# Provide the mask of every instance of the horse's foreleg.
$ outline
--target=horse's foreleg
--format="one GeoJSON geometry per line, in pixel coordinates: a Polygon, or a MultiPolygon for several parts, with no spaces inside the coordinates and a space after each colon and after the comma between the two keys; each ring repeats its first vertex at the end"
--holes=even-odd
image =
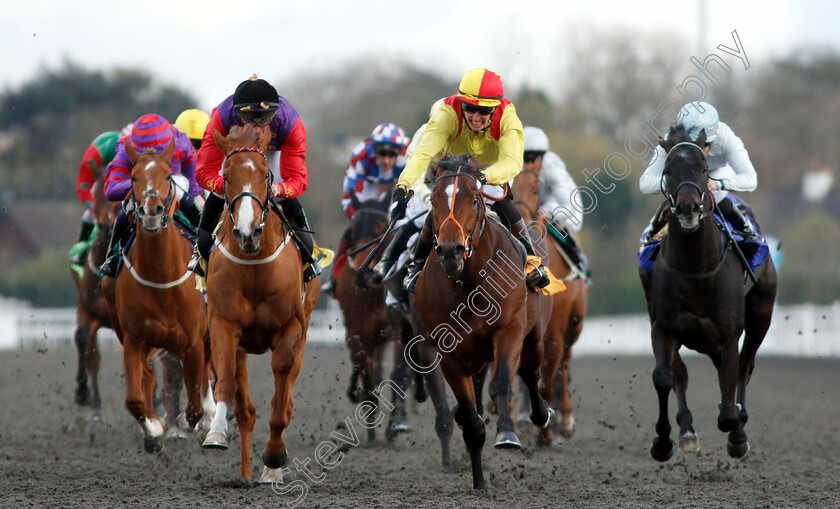
{"type": "Polygon", "coordinates": [[[746,407],[746,387],[750,380],[754,367],[756,354],[765,337],[770,325],[776,294],[776,276],[774,268],[771,263],[766,262],[765,271],[759,279],[759,284],[754,287],[747,296],[745,302],[745,336],[743,346],[740,353],[739,364],[738,384],[736,400],[740,406],[739,415],[743,425],[748,421],[748,413],[746,407]]]}
{"type": "MultiPolygon", "coordinates": [[[[483,394],[485,381],[491,365],[488,364],[472,377],[473,385],[473,389],[475,396],[476,409],[480,418],[484,419],[483,394]]],[[[493,410],[491,407],[489,410],[493,410]]]]}
{"type": "Polygon", "coordinates": [[[74,334],[74,341],[77,349],[78,361],[78,365],[76,377],[77,386],[75,394],[75,401],[77,405],[86,406],[91,404],[90,397],[90,390],[88,386],[87,359],[87,354],[90,331],[89,324],[84,320],[80,310],[77,314],[77,327],[74,334]]]}
{"type": "MultiPolygon", "coordinates": [[[[240,477],[250,481],[251,477],[250,457],[252,434],[255,425],[256,415],[255,406],[250,396],[249,381],[247,363],[247,354],[239,348],[236,353],[236,403],[234,408],[237,424],[240,434],[241,446],[240,477]]],[[[223,414],[222,419],[226,418],[223,414]]]]}
{"type": "Polygon", "coordinates": [[[571,377],[570,374],[570,364],[572,349],[572,345],[566,342],[564,346],[563,356],[556,375],[556,383],[555,396],[558,402],[557,406],[560,412],[560,417],[558,421],[558,430],[561,436],[565,438],[570,438],[575,433],[575,420],[573,414],[573,406],[571,401],[570,386],[571,377]]]}
{"type": "Polygon", "coordinates": [[[445,356],[442,367],[443,373],[453,392],[458,403],[454,415],[454,419],[462,428],[464,442],[470,455],[473,478],[474,489],[483,489],[485,482],[483,473],[481,452],[485,441],[485,432],[484,423],[476,412],[474,387],[472,378],[463,374],[455,363],[446,362],[445,356]]]}
{"type": "MultiPolygon", "coordinates": [[[[557,405],[560,388],[562,385],[562,378],[560,373],[563,355],[562,335],[557,331],[547,331],[547,336],[544,342],[544,357],[543,362],[540,368],[540,376],[541,382],[540,393],[550,408],[557,405]]],[[[551,427],[543,428],[539,433],[539,441],[542,446],[550,446],[553,442],[553,431],[551,427]]],[[[562,443],[559,439],[557,443],[562,443]]]]}
{"type": "Polygon", "coordinates": [[[228,449],[227,413],[228,408],[233,402],[237,384],[236,377],[236,367],[238,351],[238,347],[242,332],[233,324],[211,315],[210,325],[211,337],[211,354],[213,367],[216,373],[215,394],[216,407],[209,431],[203,442],[203,448],[228,449]]]}
{"type": "Polygon", "coordinates": [[[165,408],[170,420],[175,419],[180,413],[180,394],[181,388],[184,383],[184,376],[181,361],[177,356],[168,352],[161,358],[161,362],[163,369],[163,390],[161,394],[161,405],[165,408]]]}
{"type": "MultiPolygon", "coordinates": [[[[192,347],[187,350],[183,365],[183,381],[186,391],[187,403],[185,412],[188,425],[190,430],[194,430],[196,425],[202,417],[204,411],[201,400],[201,394],[205,381],[205,365],[204,344],[199,340],[192,343],[192,347]]],[[[176,386],[169,389],[176,399],[180,388],[176,386]]],[[[176,359],[175,364],[180,366],[176,359]]]]}
{"type": "Polygon", "coordinates": [[[93,409],[92,418],[97,421],[100,417],[101,403],[101,397],[99,388],[98,379],[101,363],[101,359],[100,352],[98,348],[98,330],[100,323],[96,321],[90,325],[91,327],[87,347],[86,361],[88,376],[92,393],[92,398],[91,405],[93,409]]]}
{"type": "Polygon", "coordinates": [[[524,339],[521,356],[520,366],[518,372],[527,389],[531,407],[530,420],[537,428],[544,445],[549,445],[551,442],[545,442],[546,438],[550,438],[550,430],[553,411],[548,407],[539,390],[540,369],[543,364],[543,351],[542,338],[536,337],[536,333],[532,332],[524,339]]]}
{"type": "Polygon", "coordinates": [[[283,439],[283,433],[290,422],[293,408],[293,386],[300,371],[304,353],[305,339],[302,334],[303,328],[303,315],[297,320],[292,320],[287,324],[277,345],[271,352],[271,362],[275,391],[272,400],[271,416],[269,420],[270,432],[262,457],[265,467],[262,479],[273,479],[275,474],[271,473],[280,469],[285,465],[287,458],[286,444],[283,439]]]}
{"type": "Polygon", "coordinates": [[[686,367],[679,353],[676,351],[672,365],[674,388],[676,396],[678,407],[676,418],[677,422],[680,428],[679,441],[680,449],[684,451],[695,451],[699,450],[699,440],[693,427],[693,416],[687,404],[686,393],[689,379],[686,367]]]}
{"type": "Polygon", "coordinates": [[[148,348],[144,345],[139,345],[130,337],[124,337],[123,357],[126,374],[126,397],[125,404],[127,409],[137,421],[144,434],[144,449],[148,452],[159,452],[162,448],[162,442],[163,426],[154,416],[153,410],[149,407],[149,400],[144,393],[144,382],[147,376],[148,358],[148,348]]]}
{"type": "MultiPolygon", "coordinates": [[[[521,444],[514,430],[514,424],[510,414],[510,403],[512,396],[512,384],[513,374],[518,373],[523,344],[521,325],[514,322],[512,325],[496,332],[493,337],[494,357],[496,364],[496,370],[489,386],[489,392],[499,414],[497,421],[497,434],[495,442],[495,448],[514,449],[521,449],[521,444]]],[[[532,408],[532,412],[543,412],[536,417],[542,422],[546,421],[547,413],[543,401],[541,410],[532,408]]]]}
{"type": "Polygon", "coordinates": [[[718,418],[718,428],[724,432],[729,432],[727,450],[730,456],[739,458],[745,455],[749,450],[749,446],[742,422],[738,414],[735,402],[736,388],[738,381],[739,359],[737,338],[734,338],[726,347],[717,363],[719,384],[721,395],[720,412],[718,418]]]}
{"type": "MultiPolygon", "coordinates": [[[[395,392],[392,396],[392,403],[394,407],[390,416],[388,428],[386,431],[386,438],[389,442],[400,433],[408,431],[409,428],[404,398],[399,398],[395,392]]],[[[408,365],[403,354],[403,350],[400,343],[395,343],[394,354],[394,367],[390,376],[392,381],[406,394],[410,382],[408,365]]]]}
{"type": "Polygon", "coordinates": [[[652,375],[653,382],[658,398],[659,413],[656,425],[657,436],[653,441],[650,451],[653,458],[658,461],[663,462],[669,460],[673,453],[673,442],[670,438],[671,428],[668,415],[668,400],[670,392],[673,387],[673,377],[672,366],[677,347],[676,343],[663,332],[655,322],[652,328],[652,341],[656,366],[652,375]]]}

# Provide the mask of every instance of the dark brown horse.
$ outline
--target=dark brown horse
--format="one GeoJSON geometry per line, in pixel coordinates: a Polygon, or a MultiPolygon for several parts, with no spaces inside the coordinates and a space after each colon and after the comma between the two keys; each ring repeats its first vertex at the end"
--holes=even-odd
{"type": "Polygon", "coordinates": [[[92,407],[90,419],[95,421],[101,418],[101,400],[98,382],[100,363],[97,333],[100,327],[111,328],[111,318],[107,301],[104,296],[100,284],[99,267],[105,259],[119,204],[108,201],[104,193],[104,175],[99,175],[92,188],[94,199],[94,223],[97,229],[96,235],[88,250],[83,271],[80,277],[74,270],[70,271],[77,289],[76,326],[74,337],[78,355],[77,385],[75,395],[75,401],[78,405],[92,407]]]}
{"type": "MultiPolygon", "coordinates": [[[[350,195],[355,211],[349,227],[350,243],[346,265],[336,282],[336,297],[344,319],[346,343],[350,352],[353,369],[348,395],[351,402],[358,403],[365,401],[376,403],[374,392],[382,379],[382,360],[386,346],[393,336],[385,303],[385,290],[381,278],[373,271],[359,272],[360,267],[376,245],[370,242],[383,235],[388,226],[387,210],[390,196],[383,200],[372,199],[360,202],[354,193],[350,195]],[[361,389],[357,384],[361,381],[361,389]]],[[[386,438],[393,438],[394,434],[407,430],[403,415],[398,418],[399,422],[391,422],[386,432],[386,438]]],[[[368,428],[368,438],[374,440],[375,428],[368,428]]]]}
{"type": "MultiPolygon", "coordinates": [[[[552,272],[565,283],[566,290],[552,295],[552,313],[544,339],[544,359],[541,371],[541,392],[548,405],[560,411],[556,429],[562,437],[570,438],[576,429],[569,387],[570,380],[569,369],[572,347],[580,336],[586,311],[587,301],[586,277],[574,264],[555,239],[546,230],[548,223],[546,216],[540,213],[539,182],[539,171],[523,170],[515,179],[512,185],[512,192],[517,199],[516,204],[525,221],[541,232],[545,237],[552,272]]],[[[540,442],[544,445],[551,445],[553,429],[549,427],[540,431],[540,442]]],[[[581,242],[573,230],[564,229],[579,246],[581,242]]]]}
{"type": "Polygon", "coordinates": [[[203,446],[207,448],[227,449],[229,438],[226,419],[227,407],[235,401],[234,411],[241,438],[240,478],[251,480],[250,456],[252,435],[256,418],[256,408],[249,394],[247,353],[261,354],[270,351],[275,390],[269,420],[270,434],[262,453],[263,466],[260,483],[282,482],[282,469],[288,458],[283,434],[292,416],[294,383],[301,369],[310,315],[320,295],[320,281],[317,277],[304,286],[301,255],[278,214],[272,211],[272,176],[264,154],[272,136],[268,130],[258,141],[252,126],[233,127],[227,138],[215,131],[215,141],[226,155],[222,171],[225,183],[224,191],[227,204],[223,225],[208,263],[207,282],[207,300],[213,362],[216,373],[216,414],[203,446]]]}
{"type": "Polygon", "coordinates": [[[720,430],[728,433],[727,451],[731,457],[742,457],[750,450],[744,428],[748,418],[745,391],[754,367],[754,358],[770,325],[777,285],[776,271],[769,256],[757,270],[757,284],[745,287],[745,273],[733,241],[718,227],[713,216],[714,199],[708,190],[708,166],[703,148],[706,136],[703,131],[693,143],[681,125],[671,129],[667,140],[659,142],[667,154],[661,187],[670,206],[667,235],[663,238],[652,275],[640,268],[640,275],[646,296],[651,325],[651,334],[656,366],[653,372],[653,382],[659,399],[659,415],[650,455],[658,461],[668,461],[674,452],[668,413],[668,400],[671,390],[675,392],[678,404],[677,421],[680,427],[680,448],[685,451],[698,450],[699,442],[693,426],[693,418],[686,401],[688,373],[678,351],[681,345],[709,356],[717,369],[721,396],[717,423],[720,430]],[[745,332],[744,342],[739,355],[739,337],[745,332]]]}
{"type": "Polygon", "coordinates": [[[542,340],[551,312],[550,305],[543,306],[542,294],[528,291],[524,277],[524,262],[510,233],[498,222],[487,216],[484,199],[479,187],[479,168],[476,160],[468,156],[448,156],[439,161],[435,173],[435,184],[431,196],[435,238],[435,257],[430,257],[419,277],[415,292],[416,307],[427,332],[427,341],[439,351],[440,367],[457,400],[455,420],[463,428],[463,436],[471,459],[474,488],[485,486],[480,453],[485,440],[484,423],[477,412],[473,376],[490,363],[495,363],[496,369],[490,385],[490,395],[499,410],[495,448],[521,448],[509,410],[512,377],[518,372],[528,389],[532,406],[531,421],[539,427],[550,425],[550,410],[538,392],[539,370],[543,360],[542,340]]]}
{"type": "Polygon", "coordinates": [[[147,452],[160,451],[165,422],[157,417],[153,407],[154,373],[149,363],[152,356],[160,349],[180,356],[184,363],[184,381],[187,397],[185,417],[178,417],[179,424],[192,431],[206,411],[212,412],[213,404],[207,377],[209,359],[205,346],[207,326],[202,295],[196,289],[187,264],[192,252],[192,243],[170,222],[178,204],[169,163],[176,146],[173,140],[161,154],[151,150],[140,154],[129,142],[124,146],[132,164],[131,176],[132,184],[130,198],[133,202],[136,236],[130,252],[123,256],[124,267],[115,280],[109,277],[103,278],[103,289],[108,299],[115,330],[123,346],[123,356],[126,374],[126,407],[138,422],[144,434],[144,445],[147,452]]]}

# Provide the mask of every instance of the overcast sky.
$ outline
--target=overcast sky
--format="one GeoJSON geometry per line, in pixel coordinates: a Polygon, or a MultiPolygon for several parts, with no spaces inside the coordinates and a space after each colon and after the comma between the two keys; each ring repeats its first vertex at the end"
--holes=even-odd
{"type": "Polygon", "coordinates": [[[638,1],[426,0],[409,2],[342,0],[148,0],[139,2],[42,0],[4,2],[0,24],[0,90],[18,87],[44,67],[55,68],[65,57],[89,69],[106,69],[117,65],[149,70],[163,82],[176,84],[193,92],[208,111],[253,72],[274,83],[289,80],[301,72],[345,65],[367,54],[390,62],[398,58],[426,69],[435,69],[452,79],[454,87],[463,71],[484,66],[499,72],[509,86],[527,85],[550,90],[562,69],[575,38],[591,32],[627,28],[637,31],[664,32],[685,40],[691,55],[702,59],[720,43],[735,48],[731,32],[736,30],[751,63],[786,54],[803,45],[816,45],[840,50],[840,31],[835,27],[840,15],[840,2],[829,0],[788,0],[738,1],[726,0],[638,1]],[[704,2],[708,13],[705,46],[698,47],[699,3],[704,2]]]}

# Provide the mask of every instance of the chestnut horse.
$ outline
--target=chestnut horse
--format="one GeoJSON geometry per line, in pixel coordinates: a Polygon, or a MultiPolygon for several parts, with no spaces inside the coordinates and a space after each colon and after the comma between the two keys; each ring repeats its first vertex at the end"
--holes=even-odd
{"type": "Polygon", "coordinates": [[[85,264],[81,276],[71,269],[78,296],[76,311],[76,327],[74,338],[78,355],[77,386],[75,394],[75,402],[80,406],[88,406],[92,408],[90,420],[97,421],[101,419],[101,400],[98,382],[100,363],[97,332],[100,327],[111,328],[111,318],[107,301],[104,296],[100,284],[99,267],[105,260],[119,204],[108,201],[104,193],[104,175],[99,175],[91,190],[94,198],[94,221],[97,231],[85,257],[85,264]]]}
{"type": "MultiPolygon", "coordinates": [[[[345,268],[337,279],[335,295],[344,319],[346,341],[354,368],[347,397],[354,403],[369,401],[376,404],[374,392],[382,379],[382,360],[385,348],[393,336],[385,303],[385,290],[380,276],[373,271],[360,272],[359,268],[375,246],[371,241],[382,236],[388,227],[388,209],[390,197],[380,200],[371,199],[360,202],[354,192],[350,197],[355,211],[349,227],[350,235],[350,247],[345,268]],[[361,380],[361,390],[357,385],[361,380]]],[[[403,415],[393,415],[386,431],[386,438],[391,440],[396,434],[407,430],[403,405],[396,405],[394,410],[403,409],[403,415]]],[[[375,438],[375,428],[368,428],[369,441],[375,438]]],[[[406,369],[404,363],[395,362],[394,370],[406,369]]],[[[396,360],[402,360],[401,354],[396,360]]]]}
{"type": "Polygon", "coordinates": [[[178,205],[169,162],[175,148],[174,139],[161,154],[151,149],[141,154],[128,142],[124,146],[132,164],[130,200],[134,203],[135,239],[129,253],[123,255],[123,267],[115,281],[109,277],[103,278],[103,287],[118,337],[123,346],[123,356],[126,374],[126,407],[138,422],[144,434],[144,446],[147,453],[161,450],[165,422],[157,417],[153,407],[154,373],[149,363],[151,356],[161,349],[177,355],[185,362],[183,374],[187,397],[186,416],[178,416],[179,425],[191,432],[207,410],[212,413],[213,407],[207,378],[209,357],[205,344],[207,327],[202,294],[194,289],[194,282],[187,267],[192,251],[192,243],[170,222],[178,205]]]}
{"type": "MultiPolygon", "coordinates": [[[[457,400],[455,420],[462,427],[464,440],[471,459],[474,489],[485,486],[480,454],[485,440],[484,423],[477,412],[473,376],[490,363],[495,363],[496,369],[490,385],[490,395],[499,410],[495,447],[502,449],[521,449],[509,411],[512,377],[518,372],[527,387],[532,405],[531,420],[538,428],[550,425],[552,412],[539,394],[539,371],[543,359],[542,338],[550,317],[551,308],[540,293],[528,291],[524,277],[525,260],[507,229],[487,214],[483,195],[479,187],[480,174],[477,161],[469,156],[447,156],[439,161],[435,170],[435,183],[431,196],[435,238],[435,256],[428,259],[419,277],[415,292],[416,308],[427,334],[427,341],[437,349],[441,369],[457,400]]],[[[534,236],[535,242],[543,249],[541,238],[534,236]]]]}
{"type": "Polygon", "coordinates": [[[650,451],[654,460],[666,462],[673,454],[668,408],[669,393],[674,390],[678,402],[677,422],[680,427],[680,448],[685,451],[698,450],[699,442],[693,427],[693,418],[686,401],[688,374],[678,349],[684,346],[710,357],[717,370],[721,396],[717,423],[720,430],[729,433],[726,450],[731,457],[741,458],[750,450],[744,428],[748,418],[745,399],[745,391],[754,367],[754,358],[770,325],[777,285],[776,271],[770,257],[756,270],[757,282],[750,287],[745,287],[744,269],[737,255],[735,242],[719,228],[713,215],[714,199],[708,188],[708,166],[703,148],[706,136],[703,131],[693,143],[683,127],[671,127],[667,140],[659,141],[667,155],[661,186],[670,206],[667,234],[664,238],[651,275],[641,268],[640,275],[647,301],[656,366],[652,376],[659,403],[659,414],[656,426],[657,437],[653,441],[650,451]],[[745,332],[743,345],[739,355],[739,337],[745,332]]]}
{"type": "MultiPolygon", "coordinates": [[[[580,336],[586,311],[587,301],[586,277],[572,262],[556,240],[550,235],[546,235],[548,222],[545,215],[540,213],[539,182],[539,172],[525,169],[513,180],[512,189],[518,209],[527,223],[538,230],[547,238],[545,242],[553,273],[565,283],[566,290],[552,295],[552,315],[545,335],[544,350],[545,357],[541,371],[541,393],[550,406],[559,410],[557,430],[562,437],[570,438],[576,429],[569,387],[570,380],[569,369],[572,347],[580,336]]],[[[545,446],[552,444],[554,430],[550,427],[540,431],[540,443],[545,446]]],[[[570,230],[564,230],[574,237],[575,241],[580,245],[576,233],[570,230]]]]}
{"type": "Polygon", "coordinates": [[[269,422],[270,433],[262,455],[264,466],[260,479],[261,483],[282,482],[282,469],[288,458],[283,434],[292,416],[294,383],[301,369],[310,315],[320,295],[319,277],[304,285],[301,256],[279,214],[272,212],[271,186],[274,181],[264,154],[272,137],[268,129],[258,141],[253,126],[233,126],[227,138],[215,131],[215,141],[226,155],[222,170],[226,208],[223,225],[208,263],[207,280],[207,299],[213,363],[217,376],[215,391],[217,412],[202,447],[227,449],[229,437],[225,415],[236,397],[234,411],[241,438],[240,478],[251,481],[250,459],[252,434],[256,418],[256,409],[249,393],[247,353],[260,354],[270,350],[275,389],[269,422]]]}

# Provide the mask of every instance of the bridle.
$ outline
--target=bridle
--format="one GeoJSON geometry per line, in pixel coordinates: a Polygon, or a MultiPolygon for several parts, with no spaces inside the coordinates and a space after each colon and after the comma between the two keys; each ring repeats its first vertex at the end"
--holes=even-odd
{"type": "Polygon", "coordinates": [[[700,220],[712,214],[714,206],[713,198],[710,208],[706,209],[706,203],[707,189],[702,189],[696,183],[687,180],[679,183],[673,194],[667,192],[665,188],[665,181],[666,177],[669,173],[667,166],[667,160],[676,148],[682,146],[688,146],[696,148],[700,151],[703,164],[703,170],[708,180],[708,163],[705,157],[705,153],[702,148],[692,142],[684,141],[676,144],[670,149],[666,155],[666,165],[660,180],[660,191],[669,203],[669,209],[672,214],[676,215],[676,199],[675,197],[684,186],[692,187],[696,190],[700,197],[700,220]]]}
{"type": "MultiPolygon", "coordinates": [[[[169,192],[165,200],[157,189],[146,189],[142,194],[142,199],[144,200],[150,197],[156,197],[162,201],[164,206],[164,212],[161,221],[161,228],[166,228],[169,224],[172,218],[172,214],[168,213],[171,208],[175,195],[174,184],[171,173],[171,163],[163,155],[152,150],[142,153],[135,161],[134,168],[141,157],[148,155],[156,155],[162,158],[166,164],[167,169],[169,169],[167,180],[169,184],[169,192]]],[[[132,178],[132,182],[130,199],[133,209],[134,214],[141,219],[149,215],[142,212],[141,201],[138,200],[134,189],[134,178],[132,178]]]]}
{"type": "MultiPolygon", "coordinates": [[[[455,201],[457,197],[458,183],[458,179],[463,176],[474,179],[480,190],[480,183],[477,177],[460,171],[463,165],[459,165],[455,172],[446,173],[436,178],[436,184],[446,178],[455,178],[453,193],[448,215],[441,224],[438,231],[448,222],[453,221],[459,230],[464,243],[465,248],[464,259],[469,259],[474,251],[474,247],[473,238],[479,238],[482,236],[486,226],[486,206],[483,200],[479,199],[480,206],[479,217],[476,221],[472,231],[469,235],[466,235],[463,227],[454,215],[455,201]]],[[[438,234],[434,233],[434,245],[438,246],[438,234]]],[[[481,197],[485,195],[479,191],[481,197]]]]}
{"type": "MultiPolygon", "coordinates": [[[[228,199],[227,188],[229,182],[227,176],[223,174],[224,183],[223,188],[223,192],[228,210],[228,214],[233,224],[236,224],[236,220],[233,214],[233,207],[236,202],[243,198],[252,198],[259,204],[262,214],[258,228],[263,228],[269,213],[271,201],[271,188],[273,184],[273,175],[269,167],[265,180],[268,182],[265,200],[253,193],[248,191],[243,191],[234,196],[232,199],[228,199]]],[[[265,151],[255,147],[240,147],[229,151],[225,156],[225,160],[234,154],[241,152],[254,152],[259,154],[267,162],[265,151]]]]}

